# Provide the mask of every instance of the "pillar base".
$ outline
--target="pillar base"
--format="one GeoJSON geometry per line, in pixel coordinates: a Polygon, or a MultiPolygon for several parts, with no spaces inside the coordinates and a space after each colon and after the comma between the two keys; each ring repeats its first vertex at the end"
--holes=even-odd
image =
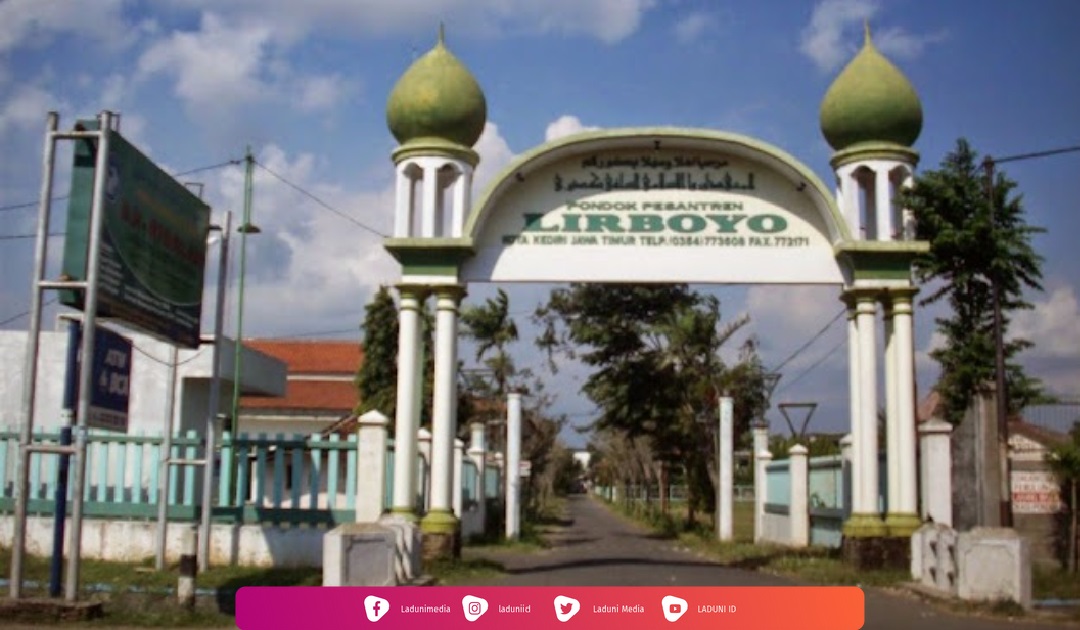
{"type": "Polygon", "coordinates": [[[450,510],[434,510],[425,515],[420,522],[420,527],[422,534],[422,556],[425,563],[435,561],[456,559],[460,557],[461,542],[460,522],[450,510]]]}
{"type": "Polygon", "coordinates": [[[395,518],[395,519],[405,521],[413,524],[417,524],[420,522],[420,518],[414,508],[407,508],[395,507],[390,510],[389,515],[395,518]]]}
{"type": "Polygon", "coordinates": [[[888,535],[888,529],[878,514],[856,514],[851,515],[847,521],[843,524],[842,531],[844,538],[863,538],[882,537],[888,535]]]}
{"type": "Polygon", "coordinates": [[[845,534],[842,544],[842,556],[844,561],[859,570],[869,570],[892,569],[906,571],[910,571],[911,563],[910,553],[911,549],[910,537],[878,536],[849,537],[845,534]]]}
{"type": "Polygon", "coordinates": [[[901,537],[910,538],[923,524],[918,515],[914,513],[891,513],[886,516],[885,523],[890,537],[901,537]]]}

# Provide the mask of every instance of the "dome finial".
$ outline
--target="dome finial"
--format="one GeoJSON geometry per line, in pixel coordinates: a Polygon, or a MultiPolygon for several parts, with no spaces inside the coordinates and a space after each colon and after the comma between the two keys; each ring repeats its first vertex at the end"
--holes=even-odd
{"type": "Polygon", "coordinates": [[[445,26],[444,22],[440,21],[438,32],[438,40],[437,42],[439,46],[445,46],[445,26]]]}
{"type": "Polygon", "coordinates": [[[871,31],[868,17],[864,21],[864,46],[873,46],[871,35],[871,31]]]}

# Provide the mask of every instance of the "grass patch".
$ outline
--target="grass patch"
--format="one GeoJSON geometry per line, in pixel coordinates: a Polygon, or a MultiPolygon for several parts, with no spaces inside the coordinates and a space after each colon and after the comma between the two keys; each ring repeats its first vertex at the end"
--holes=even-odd
{"type": "Polygon", "coordinates": [[[455,560],[445,560],[432,563],[426,569],[428,574],[435,578],[437,585],[464,585],[485,583],[500,576],[505,569],[500,563],[484,558],[463,558],[455,560]]]}
{"type": "MultiPolygon", "coordinates": [[[[110,627],[121,625],[156,627],[235,627],[235,593],[244,586],[317,586],[322,584],[322,568],[270,568],[227,566],[217,566],[199,574],[196,579],[197,589],[215,589],[216,596],[200,596],[194,611],[177,606],[174,592],[179,575],[178,565],[173,564],[160,571],[153,569],[153,557],[134,563],[83,559],[80,563],[80,598],[104,602],[104,617],[89,624],[93,626],[110,627]]],[[[27,596],[47,596],[50,558],[26,554],[24,558],[24,591],[27,596]]],[[[0,575],[10,575],[11,549],[0,547],[0,575]]]]}
{"type": "Polygon", "coordinates": [[[1080,574],[1072,574],[1062,569],[1053,569],[1042,566],[1036,565],[1032,567],[1033,597],[1039,599],[1080,600],[1080,574]]]}
{"type": "Polygon", "coordinates": [[[901,570],[857,570],[843,561],[839,550],[819,547],[793,548],[778,545],[753,543],[753,502],[735,502],[733,513],[733,527],[734,541],[721,543],[715,539],[715,532],[710,515],[692,525],[687,525],[685,508],[678,504],[673,505],[668,514],[661,514],[656,506],[638,504],[607,504],[618,512],[650,528],[657,536],[677,540],[680,545],[703,554],[717,563],[730,567],[763,571],[793,578],[808,583],[830,585],[890,586],[910,581],[910,572],[901,570]]]}

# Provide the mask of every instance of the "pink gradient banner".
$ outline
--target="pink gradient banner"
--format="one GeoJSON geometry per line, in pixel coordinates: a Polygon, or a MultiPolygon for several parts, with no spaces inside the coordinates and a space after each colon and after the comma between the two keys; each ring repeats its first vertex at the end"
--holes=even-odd
{"type": "Polygon", "coordinates": [[[574,627],[627,630],[664,628],[701,629],[748,629],[798,627],[802,630],[856,630],[864,624],[864,593],[855,587],[407,587],[243,587],[236,597],[236,623],[243,630],[310,628],[322,630],[369,627],[414,630],[473,628],[525,630],[574,627]]]}

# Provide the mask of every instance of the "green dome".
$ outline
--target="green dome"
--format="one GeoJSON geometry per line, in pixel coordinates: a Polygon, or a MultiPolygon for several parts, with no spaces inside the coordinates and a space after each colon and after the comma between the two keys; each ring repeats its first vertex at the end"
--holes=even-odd
{"type": "Polygon", "coordinates": [[[821,129],[827,141],[834,150],[841,151],[857,144],[869,142],[894,144],[909,148],[917,139],[922,129],[922,107],[915,89],[899,69],[879,52],[873,44],[867,26],[864,47],[847,65],[831,85],[822,102],[820,114],[821,129]]]}
{"type": "Polygon", "coordinates": [[[471,73],[445,46],[440,29],[439,41],[433,49],[415,61],[397,82],[390,95],[387,105],[387,120],[390,131],[401,145],[429,142],[436,144],[452,144],[470,148],[479,139],[486,122],[486,99],[480,87],[471,73]]]}

